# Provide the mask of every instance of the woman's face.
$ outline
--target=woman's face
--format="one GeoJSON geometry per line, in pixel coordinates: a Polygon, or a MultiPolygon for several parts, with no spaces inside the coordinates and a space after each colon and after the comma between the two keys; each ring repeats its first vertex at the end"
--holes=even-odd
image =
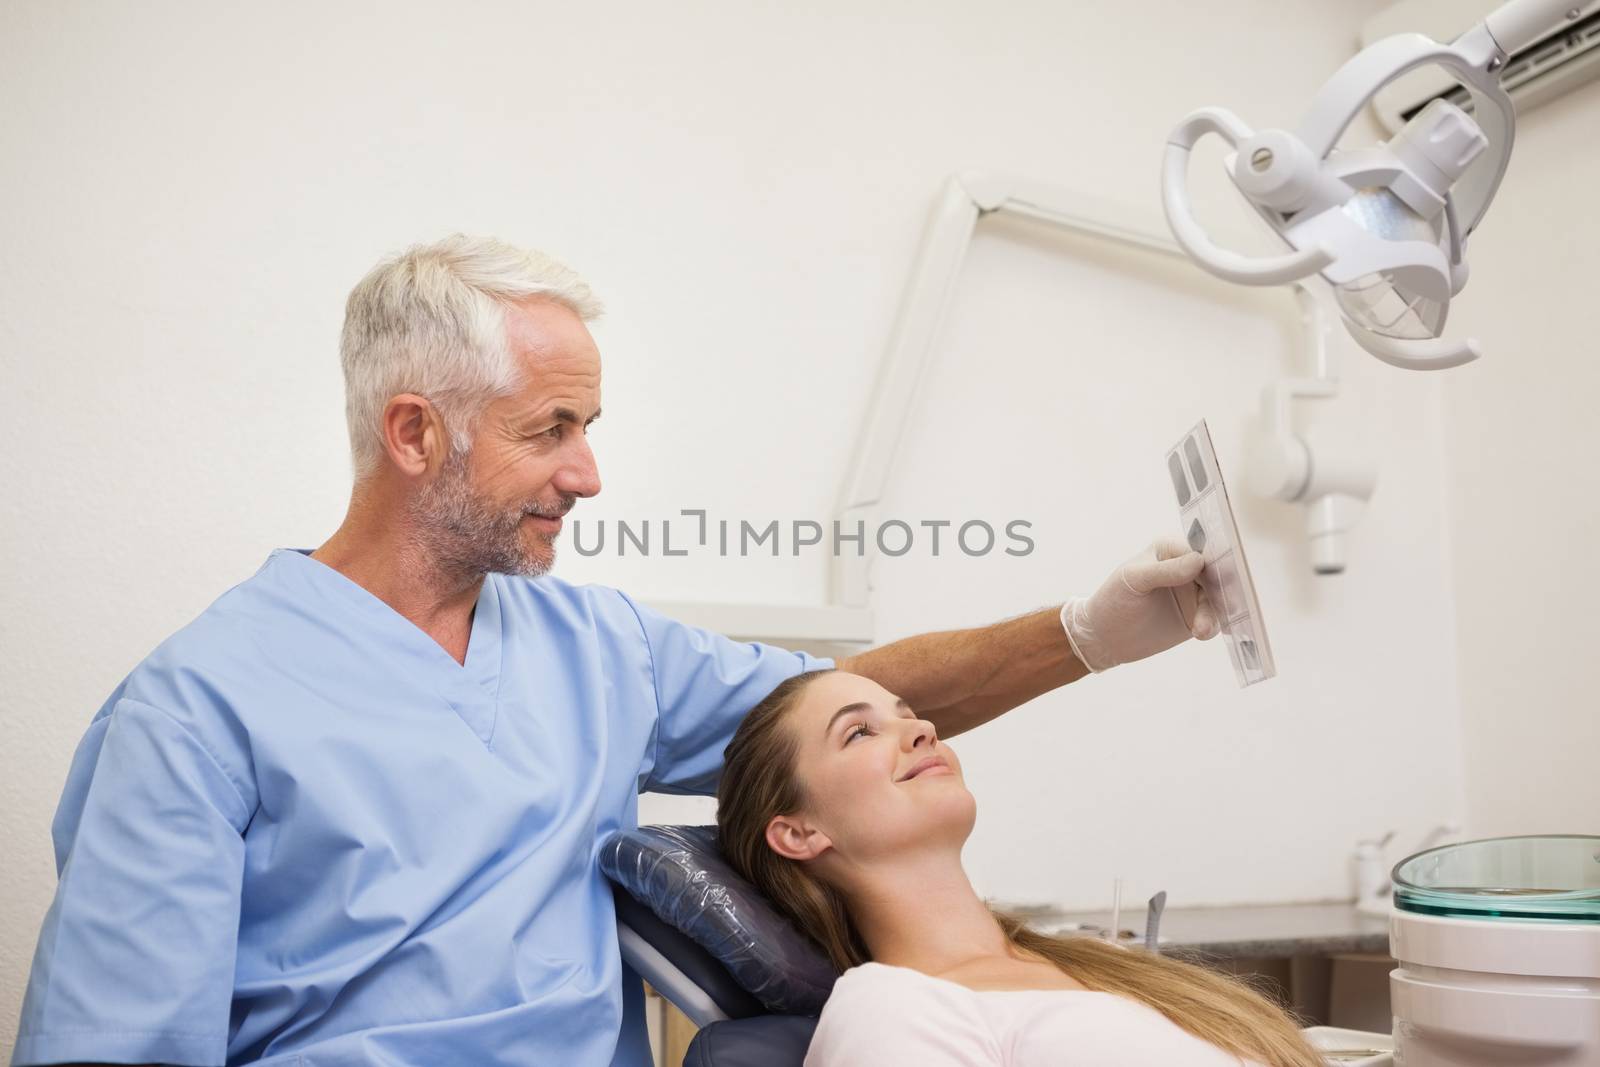
{"type": "Polygon", "coordinates": [[[796,772],[805,800],[805,810],[775,818],[768,826],[768,842],[781,854],[804,861],[829,852],[846,862],[862,863],[929,846],[961,848],[975,822],[975,802],[964,782],[959,760],[951,749],[937,739],[933,725],[883,687],[861,676],[834,670],[807,685],[783,723],[797,742],[796,772]]]}

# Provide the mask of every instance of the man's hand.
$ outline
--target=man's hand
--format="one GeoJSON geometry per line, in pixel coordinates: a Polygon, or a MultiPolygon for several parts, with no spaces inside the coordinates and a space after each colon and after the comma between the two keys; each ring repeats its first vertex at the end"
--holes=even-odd
{"type": "Polygon", "coordinates": [[[1075,653],[1086,668],[1097,673],[1118,665],[1146,658],[1175,646],[1192,637],[1205,641],[1219,633],[1219,620],[1207,594],[1197,581],[1204,559],[1178,538],[1163,538],[1120,566],[1088,599],[1072,598],[1061,609],[1061,621],[1075,653]]]}

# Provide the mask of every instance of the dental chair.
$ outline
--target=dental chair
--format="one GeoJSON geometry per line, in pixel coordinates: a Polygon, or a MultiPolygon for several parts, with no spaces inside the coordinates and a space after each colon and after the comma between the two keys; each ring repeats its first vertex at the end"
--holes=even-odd
{"type": "Polygon", "coordinates": [[[717,847],[715,826],[649,826],[615,833],[601,846],[599,866],[613,883],[622,959],[700,1028],[685,1057],[685,1067],[801,1067],[818,1015],[838,974],[817,945],[796,929],[728,866],[717,847]]]}

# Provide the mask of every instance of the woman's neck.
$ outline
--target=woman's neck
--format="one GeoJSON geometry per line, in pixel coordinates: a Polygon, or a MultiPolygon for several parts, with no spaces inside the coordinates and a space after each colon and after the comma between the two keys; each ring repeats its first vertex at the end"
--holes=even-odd
{"type": "Polygon", "coordinates": [[[875,866],[869,877],[846,892],[851,917],[875,962],[906,967],[936,976],[973,961],[1013,956],[1008,938],[971,884],[957,856],[928,854],[887,866],[875,866]]]}

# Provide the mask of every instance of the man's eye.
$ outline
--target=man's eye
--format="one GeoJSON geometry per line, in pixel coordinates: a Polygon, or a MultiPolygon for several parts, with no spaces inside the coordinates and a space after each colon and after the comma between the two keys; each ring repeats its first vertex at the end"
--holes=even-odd
{"type": "Polygon", "coordinates": [[[543,432],[540,436],[556,439],[560,439],[564,428],[563,424],[558,424],[543,432]]]}
{"type": "Polygon", "coordinates": [[[848,732],[844,744],[848,744],[857,737],[871,732],[865,724],[858,724],[848,732]]]}

